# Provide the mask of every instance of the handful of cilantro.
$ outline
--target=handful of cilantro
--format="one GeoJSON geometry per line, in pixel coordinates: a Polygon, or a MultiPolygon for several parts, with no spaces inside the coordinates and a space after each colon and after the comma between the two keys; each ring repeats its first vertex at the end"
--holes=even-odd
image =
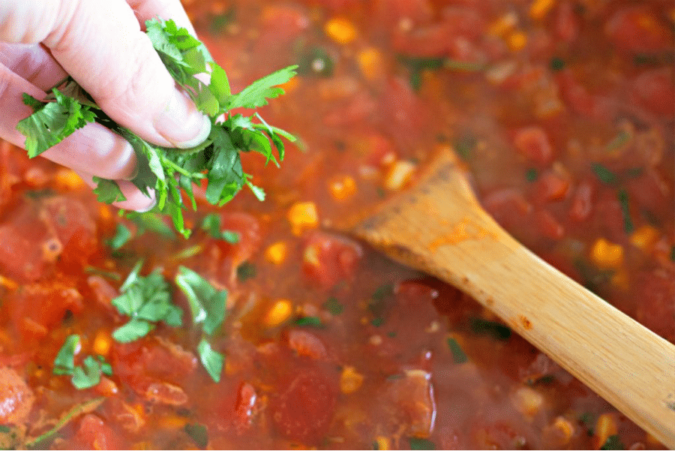
{"type": "MultiPolygon", "coordinates": [[[[186,194],[194,210],[196,206],[192,185],[207,180],[206,199],[211,204],[221,206],[228,202],[246,185],[259,200],[264,200],[265,192],[250,182],[251,176],[243,171],[239,152],[258,152],[276,164],[284,158],[284,138],[295,142],[293,135],[268,124],[256,113],[251,116],[227,113],[236,108],[254,109],[266,105],[269,99],[278,97],[284,92],[278,85],[284,84],[295,75],[295,66],[285,68],[260,79],[236,94],[232,94],[226,72],[214,62],[205,46],[183,28],[178,28],[174,21],[152,20],[146,22],[146,32],[171,75],[188,93],[200,110],[212,119],[212,129],[207,141],[193,149],[179,150],[154,146],[112,121],[71,78],[52,90],[44,103],[24,93],[23,102],[32,107],[35,113],[18,123],[17,129],[26,137],[25,146],[31,158],[39,155],[88,123],[97,122],[126,138],[132,145],[138,158],[139,173],[131,182],[149,197],[149,190],[154,188],[157,198],[156,211],[170,215],[177,230],[187,238],[191,231],[185,227],[183,215],[184,204],[182,192],[186,194]],[[194,75],[210,73],[210,82],[208,86],[194,75]],[[277,150],[278,160],[273,153],[273,147],[277,150]]],[[[97,186],[94,191],[101,202],[110,203],[126,200],[116,182],[96,177],[97,186]]]]}

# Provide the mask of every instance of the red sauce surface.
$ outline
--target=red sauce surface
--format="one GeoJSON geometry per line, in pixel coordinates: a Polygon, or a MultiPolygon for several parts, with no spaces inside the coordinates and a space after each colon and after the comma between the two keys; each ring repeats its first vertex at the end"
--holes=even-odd
{"type": "MultiPolygon", "coordinates": [[[[204,1],[185,1],[202,39],[229,75],[235,91],[260,76],[288,64],[301,64],[301,76],[286,86],[287,95],[263,110],[265,119],[300,136],[303,146],[291,147],[281,170],[247,157],[243,163],[269,195],[263,204],[245,192],[220,211],[222,229],[240,233],[240,242],[232,245],[199,230],[187,241],[147,231],[103,205],[68,171],[0,142],[0,424],[3,443],[20,447],[52,428],[67,411],[73,413],[59,430],[37,445],[54,448],[447,448],[600,448],[619,444],[627,449],[661,448],[660,444],[464,294],[427,276],[395,264],[330,227],[351,213],[368,210],[412,182],[435,146],[450,144],[469,166],[482,204],[511,234],[550,263],[671,342],[675,342],[675,89],[673,66],[675,9],[670,1],[514,0],[388,0],[204,1]],[[211,345],[227,356],[222,379],[216,384],[198,362],[196,347],[201,337],[198,330],[160,325],[145,338],[129,344],[115,343],[110,333],[125,322],[110,303],[138,259],[145,259],[144,274],[157,267],[171,281],[180,265],[193,269],[216,286],[229,289],[227,320],[211,345]],[[55,356],[69,334],[81,335],[79,359],[98,352],[111,363],[113,372],[92,389],[76,390],[67,377],[53,374],[55,356]],[[114,252],[107,244],[120,222],[132,231],[132,240],[114,252]],[[296,213],[314,209],[318,220],[298,223],[296,213]]],[[[195,228],[210,210],[204,201],[188,221],[195,228]]],[[[186,298],[174,289],[174,301],[185,310],[184,322],[189,324],[186,298]]]]}

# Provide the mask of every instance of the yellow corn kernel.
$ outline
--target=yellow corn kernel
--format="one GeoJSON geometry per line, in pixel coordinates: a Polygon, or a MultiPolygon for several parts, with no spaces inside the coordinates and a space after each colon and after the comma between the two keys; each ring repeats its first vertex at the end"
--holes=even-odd
{"type": "Polygon", "coordinates": [[[101,203],[100,205],[99,203],[99,215],[101,219],[102,220],[107,222],[108,221],[112,218],[112,214],[111,210],[109,206],[101,203]]]}
{"type": "Polygon", "coordinates": [[[609,413],[607,413],[599,416],[599,417],[596,423],[595,432],[595,446],[597,450],[604,445],[609,437],[618,433],[618,429],[616,419],[614,415],[609,413]]]}
{"type": "Polygon", "coordinates": [[[0,276],[0,286],[4,287],[9,290],[14,290],[18,288],[18,284],[14,281],[1,275],[0,276]]]}
{"type": "Polygon", "coordinates": [[[354,392],[358,390],[361,386],[364,380],[364,376],[357,372],[354,367],[349,366],[345,366],[341,374],[340,385],[341,391],[345,394],[349,394],[354,392]]]}
{"type": "Polygon", "coordinates": [[[521,387],[514,393],[513,400],[515,408],[527,417],[532,417],[536,415],[544,404],[544,398],[540,393],[529,387],[521,387]]]}
{"type": "Polygon", "coordinates": [[[648,225],[644,225],[636,230],[631,236],[630,241],[633,245],[639,248],[644,251],[650,247],[658,240],[659,236],[658,230],[653,227],[648,225]]]}
{"type": "Polygon", "coordinates": [[[616,286],[624,290],[629,288],[629,276],[628,271],[622,267],[615,271],[611,278],[611,283],[616,286]]]}
{"type": "Polygon", "coordinates": [[[385,178],[384,183],[385,188],[395,191],[395,190],[399,190],[407,184],[411,178],[417,166],[409,161],[399,160],[392,164],[385,178]]]}
{"type": "Polygon", "coordinates": [[[339,200],[344,200],[352,196],[356,193],[356,183],[354,179],[350,176],[345,176],[332,180],[329,184],[329,188],[330,192],[334,199],[339,200]]]}
{"type": "Polygon", "coordinates": [[[278,299],[272,307],[267,313],[265,317],[264,322],[267,326],[272,327],[278,326],[288,320],[291,316],[293,312],[293,306],[291,301],[286,299],[278,299]]]}
{"type": "Polygon", "coordinates": [[[510,50],[514,51],[518,51],[525,47],[527,43],[527,36],[524,32],[520,31],[515,31],[510,33],[507,39],[507,44],[510,50]]]}
{"type": "Polygon", "coordinates": [[[357,61],[361,72],[367,80],[374,80],[380,78],[384,73],[384,59],[382,54],[377,48],[370,47],[360,51],[357,55],[357,61]]]}
{"type": "Polygon", "coordinates": [[[553,7],[555,3],[555,0],[534,0],[530,7],[529,14],[532,19],[536,20],[540,20],[544,18],[547,14],[553,7]]]}
{"type": "Polygon", "coordinates": [[[110,337],[107,333],[103,331],[99,331],[96,336],[94,340],[93,347],[95,353],[106,357],[109,353],[111,346],[111,342],[110,337]]]}
{"type": "Polygon", "coordinates": [[[173,430],[183,429],[189,420],[188,418],[175,415],[165,416],[160,418],[159,423],[159,427],[165,429],[175,429],[173,430]]]}
{"type": "Polygon", "coordinates": [[[265,256],[266,260],[274,264],[281,264],[286,258],[288,250],[288,247],[286,243],[282,241],[280,241],[271,245],[267,248],[265,252],[265,256]]]}
{"type": "Polygon", "coordinates": [[[488,33],[494,36],[505,36],[509,32],[517,25],[518,21],[518,15],[514,12],[510,12],[500,17],[489,26],[488,33]]]}
{"type": "Polygon", "coordinates": [[[288,212],[287,217],[291,225],[294,234],[299,235],[303,230],[308,229],[315,228],[318,226],[319,222],[318,214],[316,206],[313,202],[297,202],[292,205],[288,212]]]}
{"type": "Polygon", "coordinates": [[[591,249],[590,258],[599,268],[617,268],[622,265],[624,256],[624,251],[622,246],[610,242],[601,237],[594,244],[591,249]]]}
{"type": "Polygon", "coordinates": [[[379,437],[376,437],[377,449],[382,450],[387,450],[391,449],[390,446],[389,440],[385,437],[381,436],[377,436],[379,437]]]}
{"type": "Polygon", "coordinates": [[[553,424],[554,428],[561,432],[561,437],[563,437],[563,443],[565,444],[569,442],[574,433],[574,426],[570,421],[563,417],[559,415],[556,419],[553,424]]]}
{"type": "Polygon", "coordinates": [[[286,94],[290,93],[297,89],[300,83],[300,77],[293,77],[287,82],[279,86],[282,90],[283,89],[286,94]]]}
{"type": "Polygon", "coordinates": [[[69,169],[58,169],[55,175],[55,183],[59,188],[70,191],[79,189],[85,186],[84,181],[73,171],[69,169]]]}
{"type": "Polygon", "coordinates": [[[352,42],[357,38],[358,32],[352,22],[344,18],[332,18],[324,25],[324,31],[328,37],[332,39],[336,43],[344,45],[352,42]]]}

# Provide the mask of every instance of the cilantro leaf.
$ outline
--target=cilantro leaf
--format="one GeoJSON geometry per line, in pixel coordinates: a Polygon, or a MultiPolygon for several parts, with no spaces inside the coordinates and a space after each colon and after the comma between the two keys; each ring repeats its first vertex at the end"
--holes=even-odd
{"type": "Polygon", "coordinates": [[[220,381],[221,375],[225,360],[225,355],[214,350],[206,339],[203,338],[198,345],[198,352],[201,363],[213,380],[217,383],[220,381]]]}
{"type": "Polygon", "coordinates": [[[56,375],[72,375],[75,367],[74,361],[74,357],[80,343],[80,337],[77,335],[69,335],[66,339],[63,345],[59,351],[54,361],[54,366],[53,373],[56,375]]]}
{"type": "Polygon", "coordinates": [[[614,434],[615,435],[610,435],[600,449],[603,450],[625,450],[625,445],[621,441],[618,435],[614,434]]]}
{"type": "Polygon", "coordinates": [[[191,424],[189,423],[184,426],[184,430],[190,437],[199,448],[204,449],[208,446],[208,430],[206,426],[202,424],[197,423],[191,424]]]}
{"type": "Polygon", "coordinates": [[[231,244],[237,244],[240,240],[240,235],[239,233],[227,230],[221,231],[222,218],[217,214],[213,213],[206,216],[202,222],[202,229],[207,231],[211,237],[225,241],[231,244]]]}
{"type": "MultiPolygon", "coordinates": [[[[282,69],[258,80],[237,94],[232,93],[226,72],[214,62],[206,47],[186,30],[177,26],[174,22],[154,19],[146,22],[146,33],[169,73],[194,101],[198,109],[211,118],[212,133],[204,143],[191,149],[176,150],[159,147],[148,142],[113,121],[98,107],[84,90],[71,78],[62,84],[65,93],[54,89],[43,102],[26,95],[23,101],[35,110],[31,116],[20,122],[17,128],[26,136],[26,147],[31,158],[38,155],[88,123],[95,121],[125,138],[133,146],[138,162],[139,173],[131,182],[148,197],[154,191],[157,201],[152,213],[170,216],[177,231],[187,238],[191,232],[186,226],[183,213],[186,208],[183,193],[195,211],[197,207],[192,185],[201,185],[203,180],[207,181],[206,200],[213,205],[223,206],[247,185],[259,200],[264,200],[265,194],[261,188],[253,184],[242,168],[240,153],[252,151],[262,154],[268,161],[278,162],[272,152],[276,148],[279,160],[283,159],[285,151],[283,138],[295,142],[293,135],[266,123],[258,114],[248,117],[229,113],[233,108],[256,108],[283,94],[283,89],[278,86],[287,82],[295,75],[295,66],[282,69]]],[[[94,177],[97,187],[94,191],[100,202],[112,203],[126,200],[117,182],[94,177]]],[[[234,242],[235,236],[230,233],[222,236],[226,241],[234,242]]]]}
{"type": "Polygon", "coordinates": [[[119,342],[131,342],[146,335],[154,328],[156,323],[163,322],[168,325],[174,327],[182,325],[182,310],[172,302],[170,288],[164,277],[157,270],[145,277],[139,275],[143,263],[141,260],[134,268],[125,281],[120,289],[121,295],[111,301],[120,314],[131,317],[130,321],[113,332],[113,338],[119,342]]]}
{"type": "Polygon", "coordinates": [[[201,324],[203,329],[206,334],[211,335],[221,326],[225,318],[226,310],[227,290],[216,290],[210,283],[195,272],[185,267],[181,266],[176,277],[175,281],[177,285],[186,296],[190,307],[194,324],[201,324]]]}
{"type": "Polygon", "coordinates": [[[457,341],[453,338],[448,338],[447,341],[448,347],[449,347],[453,357],[454,363],[459,364],[464,363],[468,361],[468,357],[467,356],[457,341]]]}
{"type": "Polygon", "coordinates": [[[131,231],[124,224],[118,223],[117,226],[115,235],[111,239],[106,240],[106,244],[113,250],[117,250],[124,246],[131,238],[131,231]]]}
{"type": "Polygon", "coordinates": [[[96,386],[100,382],[102,373],[101,362],[98,361],[91,356],[89,356],[83,361],[83,366],[79,366],[74,369],[73,376],[71,381],[76,388],[80,390],[90,388],[96,386]]]}
{"type": "Polygon", "coordinates": [[[303,327],[310,327],[323,328],[324,325],[319,317],[309,316],[307,317],[298,318],[295,322],[295,325],[303,327]]]}
{"type": "Polygon", "coordinates": [[[34,109],[34,113],[27,118],[20,121],[17,125],[17,130],[26,136],[25,146],[30,158],[34,158],[55,145],[88,123],[94,122],[95,115],[89,106],[84,106],[72,97],[66,96],[56,89],[52,89],[56,102],[43,103],[27,94],[22,95],[24,103],[34,109]]]}
{"type": "Polygon", "coordinates": [[[332,315],[340,315],[344,310],[344,305],[343,305],[339,302],[337,298],[333,297],[330,297],[323,305],[323,307],[329,311],[332,315]]]}
{"type": "Polygon", "coordinates": [[[414,437],[409,437],[410,445],[410,450],[435,450],[436,446],[433,442],[427,439],[418,438],[414,437]]]}

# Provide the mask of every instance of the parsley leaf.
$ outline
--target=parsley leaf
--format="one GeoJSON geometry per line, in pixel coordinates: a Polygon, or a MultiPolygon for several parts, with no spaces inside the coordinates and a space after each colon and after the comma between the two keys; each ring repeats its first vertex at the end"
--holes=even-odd
{"type": "Polygon", "coordinates": [[[615,183],[617,179],[616,175],[605,166],[599,163],[592,163],[591,167],[596,176],[602,183],[607,184],[611,184],[615,183]]]}
{"type": "Polygon", "coordinates": [[[24,104],[32,107],[35,113],[17,123],[17,130],[26,137],[25,146],[30,158],[35,157],[57,144],[77,130],[94,121],[95,115],[89,106],[83,105],[76,100],[61,93],[57,88],[52,89],[56,102],[43,103],[27,94],[23,95],[24,104]]]}
{"type": "Polygon", "coordinates": [[[196,423],[191,424],[189,423],[184,426],[184,430],[190,437],[194,442],[200,449],[205,449],[208,444],[208,430],[206,426],[202,424],[196,423]]]}
{"type": "Polygon", "coordinates": [[[453,356],[454,363],[459,364],[464,363],[468,361],[468,357],[467,356],[455,338],[448,338],[447,343],[453,356]]]}
{"type": "Polygon", "coordinates": [[[120,289],[121,295],[114,299],[112,303],[122,315],[130,316],[131,320],[127,323],[113,332],[113,337],[116,341],[124,343],[133,341],[146,335],[154,328],[156,323],[163,322],[170,326],[182,326],[182,310],[172,303],[169,285],[158,270],[145,277],[139,275],[143,263],[141,260],[133,269],[120,289]]]}
{"type": "Polygon", "coordinates": [[[299,318],[295,321],[295,325],[303,327],[310,327],[323,328],[324,325],[319,317],[311,316],[299,318]]]}
{"type": "Polygon", "coordinates": [[[330,297],[323,305],[324,308],[330,312],[333,316],[340,315],[344,310],[344,305],[341,304],[338,300],[338,299],[334,297],[330,297]]]}
{"type": "Polygon", "coordinates": [[[221,231],[222,218],[217,214],[213,213],[206,216],[202,222],[202,229],[207,231],[211,237],[225,241],[231,244],[237,244],[240,240],[240,235],[239,233],[227,230],[221,231]]]}
{"type": "Polygon", "coordinates": [[[505,341],[509,339],[511,335],[511,329],[502,324],[480,318],[471,318],[471,328],[474,333],[481,335],[488,335],[497,340],[505,341]]]}
{"type": "Polygon", "coordinates": [[[618,435],[610,435],[600,449],[603,450],[625,450],[625,445],[621,441],[618,435]]]}
{"type": "MultiPolygon", "coordinates": [[[[90,96],[71,79],[64,84],[64,92],[54,89],[44,103],[25,94],[23,101],[34,109],[34,113],[19,123],[17,128],[26,138],[26,147],[30,157],[35,157],[88,123],[95,121],[124,137],[133,147],[138,161],[139,173],[131,182],[144,194],[156,193],[157,205],[152,212],[170,215],[176,230],[187,238],[191,232],[185,225],[183,211],[186,207],[183,194],[189,201],[194,211],[197,207],[192,187],[207,179],[206,200],[213,205],[221,206],[228,202],[246,185],[260,201],[265,198],[264,191],[253,184],[241,165],[240,153],[252,151],[262,154],[268,160],[277,163],[272,151],[276,149],[279,160],[283,160],[285,151],[284,139],[294,142],[294,136],[265,122],[257,113],[249,117],[229,112],[235,108],[255,108],[266,105],[268,101],[284,93],[280,86],[295,76],[296,66],[287,67],[260,79],[238,93],[232,94],[226,72],[215,63],[203,44],[173,22],[154,19],[146,22],[146,32],[159,56],[171,75],[193,100],[199,110],[210,116],[212,128],[210,136],[204,143],[191,149],[178,150],[159,147],[145,141],[127,129],[115,123],[92,102],[90,96]]],[[[94,178],[98,186],[94,191],[102,203],[122,202],[125,198],[116,181],[94,178]]],[[[225,234],[222,239],[235,240],[234,234],[225,234]]]]}
{"type": "MultiPolygon", "coordinates": [[[[95,359],[91,356],[89,356],[83,361],[83,366],[79,366],[74,369],[73,376],[71,380],[72,384],[79,390],[90,388],[99,384],[103,371],[102,367],[103,363],[95,359]]],[[[109,364],[107,364],[109,368],[109,364]]]]}
{"type": "Polygon", "coordinates": [[[634,225],[630,214],[630,210],[629,197],[627,191],[621,188],[618,193],[618,198],[620,205],[622,213],[624,224],[624,229],[626,233],[632,233],[634,230],[634,225]]]}
{"type": "Polygon", "coordinates": [[[53,373],[56,375],[72,375],[74,370],[74,357],[80,343],[80,337],[77,335],[69,335],[66,339],[62,347],[59,351],[54,361],[54,366],[53,373]]]}
{"type": "Polygon", "coordinates": [[[239,281],[243,282],[249,279],[255,278],[257,274],[257,269],[254,263],[248,262],[244,262],[238,266],[236,271],[237,273],[237,277],[239,281]]]}
{"type": "Polygon", "coordinates": [[[90,388],[98,385],[101,379],[101,374],[112,375],[112,367],[103,357],[99,355],[95,358],[92,356],[87,356],[82,366],[75,366],[74,358],[80,343],[80,337],[77,335],[69,335],[55,358],[53,373],[56,375],[70,375],[73,386],[79,390],[90,388]]]}
{"type": "Polygon", "coordinates": [[[409,437],[410,445],[410,450],[436,450],[436,445],[432,441],[425,439],[413,437],[409,437]]]}
{"type": "Polygon", "coordinates": [[[220,381],[221,375],[225,360],[225,356],[223,354],[213,350],[211,346],[205,338],[202,338],[198,346],[198,352],[201,363],[213,380],[217,383],[220,381]]]}
{"type": "Polygon", "coordinates": [[[113,250],[117,250],[124,246],[131,238],[131,231],[124,224],[118,223],[117,226],[115,235],[110,239],[106,240],[106,244],[113,250]]]}
{"type": "Polygon", "coordinates": [[[191,312],[194,324],[201,324],[205,333],[211,336],[222,324],[226,314],[226,310],[227,290],[216,290],[208,281],[195,272],[185,267],[181,266],[175,279],[176,284],[187,297],[191,312]]]}

